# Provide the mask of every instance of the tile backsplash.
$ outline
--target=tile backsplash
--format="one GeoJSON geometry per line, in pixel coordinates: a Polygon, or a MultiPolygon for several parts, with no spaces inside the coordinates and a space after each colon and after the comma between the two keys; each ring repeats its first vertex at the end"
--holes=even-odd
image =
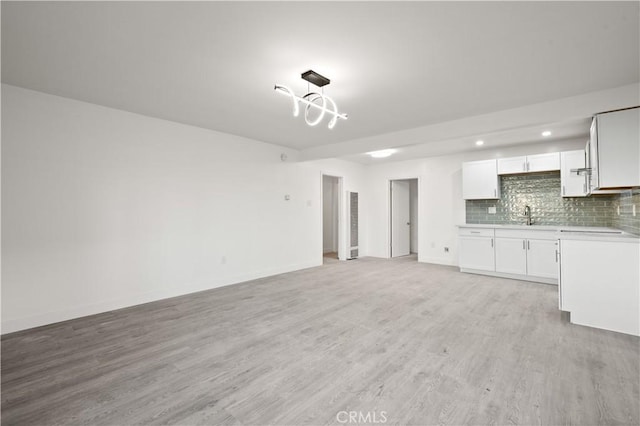
{"type": "Polygon", "coordinates": [[[640,235],[640,189],[634,189],[622,193],[614,200],[613,207],[613,222],[612,226],[633,234],[640,235]],[[633,217],[633,205],[635,205],[636,215],[633,217]]]}
{"type": "Polygon", "coordinates": [[[524,210],[526,205],[530,206],[533,224],[544,225],[591,226],[618,227],[630,232],[639,233],[637,216],[632,220],[622,214],[627,204],[630,208],[633,199],[638,205],[638,194],[629,192],[628,196],[615,195],[567,198],[561,196],[560,172],[557,171],[531,174],[505,175],[500,177],[501,200],[466,200],[466,223],[504,224],[525,224],[524,210]],[[496,214],[488,214],[488,208],[496,206],[496,214]],[[617,204],[621,205],[621,216],[617,216],[617,204]]]}

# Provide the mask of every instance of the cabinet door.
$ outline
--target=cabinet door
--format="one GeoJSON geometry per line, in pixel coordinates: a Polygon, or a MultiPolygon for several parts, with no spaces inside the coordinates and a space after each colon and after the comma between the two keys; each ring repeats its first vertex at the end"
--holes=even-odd
{"type": "Polygon", "coordinates": [[[468,162],[463,163],[462,171],[463,177],[463,199],[495,199],[499,197],[498,177],[496,167],[496,159],[492,160],[468,162]]]}
{"type": "Polygon", "coordinates": [[[527,275],[532,276],[557,279],[558,277],[557,255],[556,251],[557,247],[557,240],[541,240],[529,239],[527,242],[527,275]]]}
{"type": "Polygon", "coordinates": [[[526,275],[527,271],[526,246],[526,242],[524,239],[508,238],[496,238],[495,243],[495,256],[496,272],[508,273],[513,274],[526,275]]]}
{"type": "Polygon", "coordinates": [[[534,155],[527,156],[527,163],[526,168],[528,172],[536,172],[547,171],[560,170],[560,153],[556,152],[554,153],[550,153],[534,155]]]}
{"type": "Polygon", "coordinates": [[[587,195],[586,174],[579,175],[575,172],[570,172],[573,169],[585,168],[585,151],[581,150],[574,151],[561,152],[561,193],[562,197],[583,197],[587,195]]]}
{"type": "Polygon", "coordinates": [[[523,156],[519,157],[503,158],[497,160],[498,164],[498,174],[511,174],[522,173],[526,172],[526,161],[527,157],[523,156]]]}
{"type": "Polygon", "coordinates": [[[488,271],[495,271],[495,262],[493,242],[493,238],[485,237],[471,237],[461,236],[459,239],[459,267],[462,269],[472,269],[488,271]]]}
{"type": "Polygon", "coordinates": [[[636,186],[640,186],[640,108],[635,108],[597,115],[597,156],[599,168],[598,173],[598,180],[599,188],[610,188],[636,186]]]}

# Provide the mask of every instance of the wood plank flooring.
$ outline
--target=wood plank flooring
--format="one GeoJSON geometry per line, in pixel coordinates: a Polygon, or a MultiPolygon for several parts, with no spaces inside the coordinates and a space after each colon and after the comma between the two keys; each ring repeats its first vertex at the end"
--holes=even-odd
{"type": "Polygon", "coordinates": [[[2,338],[2,425],[69,424],[73,425],[188,424],[262,425],[271,424],[340,424],[342,411],[356,411],[381,421],[383,411],[387,424],[450,424],[595,425],[640,423],[640,344],[638,338],[569,324],[558,312],[556,286],[464,274],[451,267],[421,264],[411,257],[388,260],[367,258],[327,265],[11,334],[2,338]]]}

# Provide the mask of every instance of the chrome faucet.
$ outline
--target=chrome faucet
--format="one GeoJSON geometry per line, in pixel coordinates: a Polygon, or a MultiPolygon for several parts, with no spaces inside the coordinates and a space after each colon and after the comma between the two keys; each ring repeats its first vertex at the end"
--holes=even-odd
{"type": "Polygon", "coordinates": [[[531,226],[532,225],[531,216],[531,210],[530,206],[526,205],[525,207],[524,214],[525,218],[526,216],[526,224],[527,226],[531,226]]]}

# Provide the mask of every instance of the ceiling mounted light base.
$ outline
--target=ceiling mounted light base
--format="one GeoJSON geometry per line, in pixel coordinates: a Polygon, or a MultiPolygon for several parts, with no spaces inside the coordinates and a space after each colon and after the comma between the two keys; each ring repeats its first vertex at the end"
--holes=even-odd
{"type": "MultiPolygon", "coordinates": [[[[293,113],[294,117],[298,117],[300,108],[299,103],[305,104],[305,122],[310,126],[315,126],[323,119],[326,114],[332,117],[327,127],[331,129],[336,125],[338,118],[346,120],[348,114],[340,113],[334,100],[323,93],[310,92],[301,97],[296,95],[291,89],[285,86],[276,84],[274,88],[277,92],[291,97],[293,104],[293,113]],[[312,108],[320,111],[318,115],[315,119],[311,119],[310,111],[312,108]]],[[[311,70],[300,75],[303,79],[319,87],[325,86],[330,83],[329,79],[311,70]]]]}
{"type": "Polygon", "coordinates": [[[312,70],[309,70],[301,74],[301,78],[319,87],[322,87],[330,83],[330,79],[327,78],[312,70]]]}

